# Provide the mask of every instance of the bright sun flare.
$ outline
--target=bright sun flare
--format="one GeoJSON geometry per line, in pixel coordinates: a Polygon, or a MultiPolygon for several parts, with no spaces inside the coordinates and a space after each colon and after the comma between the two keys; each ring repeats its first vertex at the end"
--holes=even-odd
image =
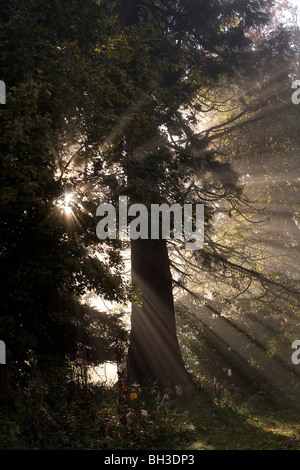
{"type": "Polygon", "coordinates": [[[72,204],[74,200],[74,197],[72,193],[65,193],[63,197],[57,201],[57,205],[60,209],[61,207],[62,212],[68,215],[72,214],[72,204]]]}
{"type": "Polygon", "coordinates": [[[70,214],[72,213],[72,209],[71,205],[73,200],[73,194],[71,193],[67,193],[65,194],[64,203],[64,211],[66,214],[70,214]]]}

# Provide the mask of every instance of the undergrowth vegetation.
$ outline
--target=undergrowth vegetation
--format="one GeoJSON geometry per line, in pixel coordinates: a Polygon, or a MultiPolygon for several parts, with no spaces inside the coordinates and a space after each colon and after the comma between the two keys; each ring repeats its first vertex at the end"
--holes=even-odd
{"type": "Polygon", "coordinates": [[[174,450],[243,449],[300,449],[300,438],[299,409],[296,404],[286,399],[271,400],[263,395],[255,395],[245,400],[239,400],[238,396],[230,395],[226,392],[223,397],[208,397],[204,392],[192,401],[189,397],[172,394],[169,390],[161,391],[155,382],[149,390],[138,387],[109,387],[98,384],[81,383],[77,381],[66,381],[63,373],[54,377],[49,374],[47,380],[40,374],[35,375],[26,387],[14,390],[9,405],[3,405],[0,418],[0,449],[74,449],[125,450],[170,449],[174,450]]]}

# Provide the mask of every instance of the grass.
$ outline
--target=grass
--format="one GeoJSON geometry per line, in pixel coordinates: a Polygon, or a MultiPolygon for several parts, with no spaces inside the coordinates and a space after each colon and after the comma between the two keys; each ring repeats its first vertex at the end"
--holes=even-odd
{"type": "Polygon", "coordinates": [[[300,439],[299,408],[297,403],[282,397],[276,400],[272,400],[260,394],[244,399],[226,394],[224,398],[212,399],[203,394],[192,400],[184,396],[178,397],[159,392],[155,385],[149,390],[136,388],[127,390],[108,389],[102,386],[79,387],[70,394],[67,388],[56,384],[52,389],[37,380],[27,390],[17,393],[10,409],[3,409],[0,415],[0,449],[59,449],[152,450],[237,450],[241,449],[264,450],[300,449],[300,439]]]}
{"type": "Polygon", "coordinates": [[[228,404],[221,404],[216,406],[210,401],[199,399],[198,403],[184,407],[189,416],[190,422],[195,426],[195,439],[186,448],[190,450],[300,450],[300,409],[296,403],[284,398],[271,401],[258,395],[245,402],[233,401],[228,404]]]}

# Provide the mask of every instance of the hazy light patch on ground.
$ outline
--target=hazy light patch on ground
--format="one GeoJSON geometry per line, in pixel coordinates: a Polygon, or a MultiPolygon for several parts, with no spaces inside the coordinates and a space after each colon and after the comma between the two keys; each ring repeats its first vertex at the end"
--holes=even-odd
{"type": "Polygon", "coordinates": [[[89,372],[90,376],[90,381],[93,383],[97,383],[104,384],[108,386],[113,386],[116,382],[118,378],[117,373],[117,365],[114,363],[107,362],[107,363],[102,364],[97,367],[93,368],[91,368],[89,372]]]}

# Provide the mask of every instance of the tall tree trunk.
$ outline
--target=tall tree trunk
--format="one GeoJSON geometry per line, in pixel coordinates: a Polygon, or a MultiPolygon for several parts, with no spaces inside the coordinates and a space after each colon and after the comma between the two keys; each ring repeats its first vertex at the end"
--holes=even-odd
{"type": "Polygon", "coordinates": [[[157,381],[160,386],[172,387],[180,385],[184,389],[195,387],[191,377],[185,368],[177,338],[170,266],[166,244],[166,240],[147,240],[139,239],[131,241],[132,280],[139,290],[139,304],[132,303],[131,338],[129,353],[128,371],[130,380],[145,384],[157,381]]]}

